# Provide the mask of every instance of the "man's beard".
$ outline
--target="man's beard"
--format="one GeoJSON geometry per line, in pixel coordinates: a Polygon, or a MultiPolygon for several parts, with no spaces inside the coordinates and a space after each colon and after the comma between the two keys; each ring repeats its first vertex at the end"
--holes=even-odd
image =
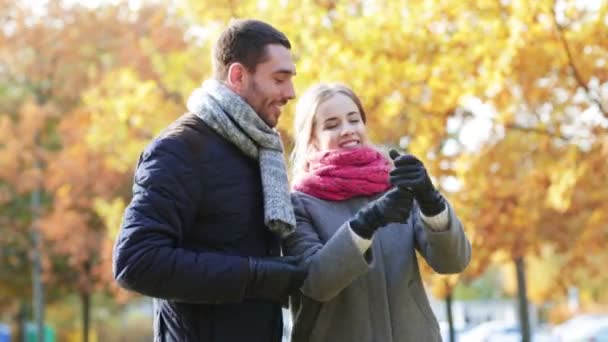
{"type": "Polygon", "coordinates": [[[262,103],[256,103],[255,101],[259,94],[259,86],[258,86],[256,81],[252,80],[249,84],[247,89],[246,96],[245,98],[248,104],[252,107],[255,112],[259,115],[263,105],[262,103]]]}

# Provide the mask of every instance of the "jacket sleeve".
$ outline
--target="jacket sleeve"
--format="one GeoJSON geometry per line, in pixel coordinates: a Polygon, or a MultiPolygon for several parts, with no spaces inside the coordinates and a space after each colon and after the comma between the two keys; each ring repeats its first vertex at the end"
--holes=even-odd
{"type": "Polygon", "coordinates": [[[193,223],[197,210],[198,197],[201,193],[199,176],[195,171],[193,159],[189,148],[185,143],[173,138],[166,138],[152,143],[141,155],[135,172],[132,199],[125,211],[122,224],[113,251],[113,276],[121,286],[148,296],[184,302],[209,303],[236,302],[242,300],[245,286],[249,276],[248,260],[245,258],[204,251],[194,251],[180,248],[184,230],[193,223]]]}
{"type": "Polygon", "coordinates": [[[320,238],[303,202],[295,193],[292,197],[297,224],[296,230],[283,241],[283,250],[286,255],[295,255],[306,256],[311,259],[308,274],[300,291],[306,296],[320,302],[328,301],[339,294],[341,290],[351,284],[354,279],[368,271],[372,253],[370,249],[363,255],[353,240],[348,223],[344,223],[324,245],[320,238]]]}
{"type": "Polygon", "coordinates": [[[462,224],[455,214],[453,209],[446,199],[446,203],[449,215],[448,230],[435,231],[430,227],[421,219],[419,209],[415,205],[412,211],[416,248],[425,259],[432,269],[441,274],[445,274],[458,273],[463,271],[469,263],[471,256],[471,245],[464,232],[462,224]]]}

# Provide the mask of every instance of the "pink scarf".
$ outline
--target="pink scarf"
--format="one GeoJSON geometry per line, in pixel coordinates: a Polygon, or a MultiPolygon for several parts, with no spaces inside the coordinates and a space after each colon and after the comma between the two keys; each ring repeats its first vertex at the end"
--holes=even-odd
{"type": "Polygon", "coordinates": [[[358,196],[368,196],[377,194],[385,191],[391,187],[389,180],[389,172],[392,164],[380,153],[371,147],[362,147],[353,149],[343,149],[314,153],[308,158],[309,168],[307,173],[294,184],[294,189],[301,192],[326,200],[332,200],[336,201],[343,200],[358,196]]]}

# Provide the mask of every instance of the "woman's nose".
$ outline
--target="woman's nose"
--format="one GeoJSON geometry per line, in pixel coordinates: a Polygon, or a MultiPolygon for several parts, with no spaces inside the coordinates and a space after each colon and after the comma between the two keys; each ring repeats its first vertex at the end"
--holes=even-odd
{"type": "Polygon", "coordinates": [[[340,136],[348,136],[354,133],[353,129],[349,126],[351,125],[344,125],[340,133],[340,136]]]}

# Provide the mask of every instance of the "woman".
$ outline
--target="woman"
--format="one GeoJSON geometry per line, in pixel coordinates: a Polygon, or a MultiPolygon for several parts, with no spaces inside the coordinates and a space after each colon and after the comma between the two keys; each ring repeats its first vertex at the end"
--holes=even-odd
{"type": "Polygon", "coordinates": [[[336,84],[319,84],[308,90],[297,104],[295,122],[296,141],[293,154],[294,190],[292,196],[297,222],[297,230],[284,241],[284,253],[288,255],[311,255],[309,272],[299,296],[292,298],[293,329],[291,341],[380,341],[384,342],[419,341],[441,341],[438,324],[432,312],[421,281],[415,250],[439,273],[460,273],[470,261],[471,248],[460,222],[449,204],[434,187],[422,163],[412,155],[401,155],[391,150],[392,163],[377,151],[369,141],[366,131],[366,116],[359,99],[348,87],[336,84]]]}

